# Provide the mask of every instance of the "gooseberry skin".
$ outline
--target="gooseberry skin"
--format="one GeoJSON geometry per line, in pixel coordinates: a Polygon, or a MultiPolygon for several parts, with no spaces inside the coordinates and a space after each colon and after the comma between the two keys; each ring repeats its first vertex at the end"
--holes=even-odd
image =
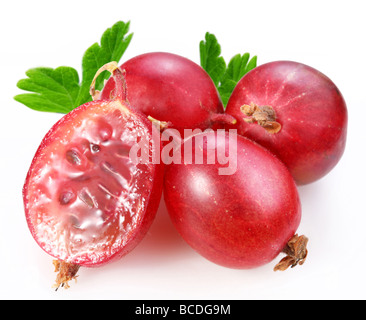
{"type": "Polygon", "coordinates": [[[228,125],[227,128],[236,128],[240,134],[262,145],[281,159],[286,165],[299,185],[309,184],[323,177],[335,167],[344,153],[346,142],[348,117],[346,104],[342,95],[333,82],[322,73],[311,67],[300,63],[289,61],[277,61],[261,65],[249,72],[239,81],[230,98],[225,113],[235,117],[238,122],[234,125],[228,125]],[[270,106],[275,112],[277,121],[281,126],[281,130],[276,133],[271,133],[257,123],[248,123],[248,118],[241,110],[242,106],[252,104],[259,106],[270,106]]]}
{"type": "MultiPolygon", "coordinates": [[[[120,68],[124,71],[128,92],[127,99],[131,105],[139,111],[160,121],[164,121],[169,123],[169,127],[183,131],[183,129],[194,129],[198,128],[203,130],[212,126],[215,121],[224,113],[224,108],[215,85],[207,73],[199,65],[184,57],[175,54],[162,52],[152,52],[143,54],[135,57],[122,64],[120,68]]],[[[113,77],[106,83],[101,95],[101,99],[112,99],[113,95],[115,83],[113,77]]]]}
{"type": "MultiPolygon", "coordinates": [[[[248,269],[258,267],[270,262],[284,249],[287,243],[294,235],[300,223],[301,217],[301,206],[295,182],[285,166],[271,153],[255,143],[236,134],[237,138],[237,171],[231,175],[219,175],[218,170],[220,166],[217,161],[213,164],[194,164],[184,163],[182,158],[182,164],[172,163],[166,167],[164,187],[164,199],[170,216],[176,228],[185,241],[202,256],[221,266],[238,269],[248,269]]],[[[235,139],[227,133],[223,135],[219,135],[214,131],[206,135],[207,141],[196,145],[195,140],[199,135],[194,136],[185,141],[184,144],[193,145],[192,154],[202,149],[205,158],[208,148],[236,143],[235,139]]]]}
{"type": "Polygon", "coordinates": [[[154,128],[145,116],[132,111],[122,101],[101,101],[97,100],[80,106],[63,117],[51,128],[42,141],[32,161],[23,189],[23,198],[27,223],[33,237],[43,250],[60,261],[86,267],[97,267],[120,258],[132,250],[143,238],[154,219],[161,198],[163,177],[163,166],[159,164],[133,164],[128,157],[128,150],[136,137],[145,135],[150,138],[154,128]]]}

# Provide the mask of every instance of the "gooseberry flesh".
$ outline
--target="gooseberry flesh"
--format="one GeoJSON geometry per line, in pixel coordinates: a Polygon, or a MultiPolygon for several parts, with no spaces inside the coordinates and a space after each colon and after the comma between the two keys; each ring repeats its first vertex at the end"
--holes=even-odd
{"type": "Polygon", "coordinates": [[[41,248],[56,259],[54,264],[57,270],[64,273],[63,278],[58,281],[57,286],[65,284],[74,277],[79,267],[91,267],[100,266],[123,256],[132,250],[142,239],[153,221],[161,198],[163,178],[163,168],[161,164],[135,162],[128,154],[137,141],[146,141],[144,147],[152,153],[156,147],[153,142],[152,135],[154,128],[144,115],[131,110],[121,99],[100,100],[87,103],[70,112],[54,125],[44,138],[34,157],[23,188],[23,197],[27,222],[32,235],[41,248]]]}

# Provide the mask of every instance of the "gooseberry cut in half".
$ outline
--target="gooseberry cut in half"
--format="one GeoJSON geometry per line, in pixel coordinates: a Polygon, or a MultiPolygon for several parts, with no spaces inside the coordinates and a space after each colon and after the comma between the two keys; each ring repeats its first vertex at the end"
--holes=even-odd
{"type": "MultiPolygon", "coordinates": [[[[158,207],[162,192],[163,170],[161,164],[141,163],[132,160],[129,155],[131,149],[137,141],[146,141],[145,147],[152,153],[156,147],[152,138],[152,130],[156,129],[144,116],[131,109],[119,93],[114,100],[99,100],[84,104],[66,115],[52,127],[43,140],[33,160],[27,176],[23,191],[24,203],[27,220],[31,233],[41,248],[56,259],[56,266],[62,274],[58,276],[57,285],[67,285],[67,281],[75,277],[75,273],[80,266],[90,267],[99,266],[121,257],[133,249],[146,233],[153,220],[158,207]]],[[[121,77],[121,71],[116,69],[115,73],[121,77]]]]}
{"type": "Polygon", "coordinates": [[[258,267],[270,262],[282,252],[288,255],[276,266],[275,270],[284,270],[288,267],[304,263],[307,253],[306,246],[307,238],[296,234],[301,218],[301,204],[295,183],[291,175],[283,163],[267,150],[253,142],[235,133],[226,133],[219,130],[195,135],[184,141],[181,152],[182,156],[180,163],[173,163],[167,166],[164,185],[164,198],[170,216],[175,227],[186,242],[202,256],[219,265],[230,268],[247,269],[258,267]],[[191,148],[192,157],[185,158],[191,148]],[[232,168],[224,173],[219,169],[227,169],[232,168]]]}
{"type": "Polygon", "coordinates": [[[237,129],[239,134],[259,143],[280,158],[286,165],[299,185],[307,184],[318,180],[331,171],[339,161],[345,150],[347,130],[347,108],[342,94],[333,82],[322,73],[311,67],[300,63],[289,61],[276,61],[259,66],[248,73],[238,82],[227,104],[226,113],[237,119],[236,124],[231,124],[227,127],[237,129]]]}

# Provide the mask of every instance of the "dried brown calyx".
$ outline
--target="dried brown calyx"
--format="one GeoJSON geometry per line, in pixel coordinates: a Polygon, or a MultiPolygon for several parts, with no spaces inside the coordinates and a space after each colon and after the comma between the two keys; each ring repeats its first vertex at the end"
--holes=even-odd
{"type": "Polygon", "coordinates": [[[58,272],[57,279],[56,277],[56,282],[53,287],[56,288],[56,292],[60,286],[65,288],[66,289],[70,288],[69,287],[68,282],[74,279],[75,279],[76,282],[77,275],[76,275],[80,267],[80,265],[65,262],[57,260],[53,260],[53,263],[55,267],[55,272],[58,272]]]}
{"type": "Polygon", "coordinates": [[[278,133],[281,129],[281,124],[276,121],[276,114],[274,110],[271,106],[258,106],[252,102],[250,105],[245,105],[241,106],[241,112],[248,117],[243,120],[248,123],[257,123],[265,129],[270,133],[275,134],[273,133],[278,133]]]}
{"type": "Polygon", "coordinates": [[[296,233],[290,240],[287,244],[283,251],[287,256],[285,257],[275,266],[274,271],[284,271],[290,267],[292,268],[298,265],[302,265],[304,264],[308,254],[307,246],[308,242],[308,238],[305,236],[298,236],[296,233]]]}

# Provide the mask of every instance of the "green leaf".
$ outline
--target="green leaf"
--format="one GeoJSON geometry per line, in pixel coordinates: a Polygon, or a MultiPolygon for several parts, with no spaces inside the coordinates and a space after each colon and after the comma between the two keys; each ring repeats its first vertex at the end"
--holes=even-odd
{"type": "Polygon", "coordinates": [[[200,42],[200,62],[202,67],[210,76],[217,87],[221,79],[225,72],[226,68],[226,64],[224,59],[221,55],[221,47],[218,42],[214,35],[207,32],[205,36],[205,42],[204,40],[200,42]]]}
{"type": "Polygon", "coordinates": [[[257,56],[254,56],[249,62],[250,54],[246,53],[241,56],[240,54],[235,55],[230,61],[226,70],[221,80],[220,84],[218,88],[224,106],[226,106],[229,99],[236,85],[243,76],[251,70],[255,68],[257,64],[257,56]]]}
{"type": "Polygon", "coordinates": [[[209,74],[220,94],[224,106],[226,106],[231,94],[239,80],[248,72],[257,66],[257,58],[255,55],[249,62],[250,54],[246,53],[242,55],[238,54],[232,58],[227,66],[225,61],[221,54],[221,47],[218,42],[216,37],[214,35],[207,32],[204,40],[200,42],[200,62],[203,69],[209,74]]]}
{"type": "Polygon", "coordinates": [[[61,67],[54,69],[41,67],[28,70],[26,74],[29,78],[20,80],[17,84],[18,88],[26,91],[35,92],[32,94],[21,94],[14,97],[15,100],[24,104],[28,107],[35,110],[41,111],[61,113],[67,113],[73,109],[80,90],[79,79],[77,71],[75,69],[68,67],[61,67]]]}
{"type": "MultiPolygon", "coordinates": [[[[83,68],[82,76],[83,80],[82,81],[80,93],[77,101],[79,105],[91,100],[91,97],[89,93],[90,85],[97,71],[104,65],[109,62],[114,61],[119,62],[121,58],[128,46],[132,38],[133,34],[127,35],[129,28],[129,22],[125,23],[121,21],[116,23],[113,27],[106,30],[101,39],[101,46],[97,43],[93,44],[84,54],[82,62],[82,70],[83,68]]],[[[98,78],[96,82],[96,89],[99,90],[103,87],[104,82],[111,74],[107,72],[103,72],[98,78]]]]}
{"type": "MultiPolygon", "coordinates": [[[[105,64],[112,61],[118,62],[127,48],[132,38],[133,34],[128,34],[129,28],[129,22],[125,23],[120,21],[105,31],[101,39],[101,44],[95,43],[86,51],[82,60],[82,80],[80,84],[79,76],[76,70],[70,67],[59,67],[55,69],[43,67],[35,68],[28,70],[26,74],[28,78],[20,80],[17,84],[18,88],[30,92],[17,95],[14,99],[32,109],[39,111],[62,113],[67,113],[82,104],[92,100],[89,92],[89,88],[96,72],[105,64]]],[[[105,72],[98,79],[96,88],[101,89],[105,79],[111,75],[105,72]]]]}

